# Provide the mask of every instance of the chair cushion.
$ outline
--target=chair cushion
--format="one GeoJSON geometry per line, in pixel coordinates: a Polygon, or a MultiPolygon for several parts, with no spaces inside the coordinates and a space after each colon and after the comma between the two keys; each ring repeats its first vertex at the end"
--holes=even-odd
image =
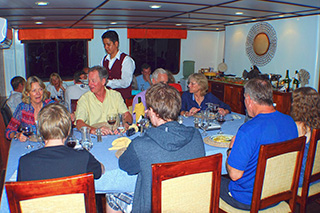
{"type": "Polygon", "coordinates": [[[32,212],[43,213],[53,213],[58,212],[62,213],[77,212],[85,212],[85,203],[84,194],[80,193],[76,194],[72,194],[60,195],[44,197],[20,201],[21,205],[21,208],[24,213],[32,212]]]}
{"type": "MultiPolygon", "coordinates": [[[[320,182],[319,182],[317,183],[316,183],[310,186],[309,189],[308,196],[311,196],[315,194],[320,193],[320,182]]],[[[302,191],[302,187],[299,187],[298,190],[297,194],[299,195],[297,196],[301,196],[302,191]]]]}
{"type": "MultiPolygon", "coordinates": [[[[279,213],[279,212],[283,213],[287,212],[291,212],[289,205],[284,201],[283,201],[278,204],[278,205],[264,210],[260,210],[259,212],[264,213],[279,213]]],[[[235,208],[228,204],[223,200],[220,197],[219,202],[219,208],[225,211],[225,212],[240,213],[247,213],[251,211],[248,211],[235,208]]]]}

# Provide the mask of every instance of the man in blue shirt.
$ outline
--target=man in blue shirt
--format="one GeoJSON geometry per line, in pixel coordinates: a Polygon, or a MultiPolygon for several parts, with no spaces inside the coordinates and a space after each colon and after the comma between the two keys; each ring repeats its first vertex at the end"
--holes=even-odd
{"type": "Polygon", "coordinates": [[[138,86],[138,90],[142,90],[140,91],[146,90],[152,85],[151,78],[151,66],[145,63],[141,66],[141,72],[142,74],[136,77],[136,79],[138,86]]]}
{"type": "Polygon", "coordinates": [[[251,79],[244,87],[245,105],[249,115],[249,116],[254,117],[240,127],[236,135],[231,142],[228,151],[227,166],[227,170],[231,179],[227,179],[222,176],[220,197],[226,202],[233,207],[246,210],[250,210],[253,190],[260,146],[264,144],[270,144],[284,141],[298,137],[298,133],[295,123],[291,117],[276,111],[273,105],[273,94],[272,87],[269,81],[258,79],[251,79]]]}

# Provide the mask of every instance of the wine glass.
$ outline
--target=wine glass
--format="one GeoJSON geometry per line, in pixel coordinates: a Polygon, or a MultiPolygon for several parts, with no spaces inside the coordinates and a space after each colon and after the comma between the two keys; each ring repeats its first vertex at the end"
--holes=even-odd
{"type": "Polygon", "coordinates": [[[22,123],[18,130],[20,132],[27,137],[27,142],[26,149],[34,148],[32,147],[34,146],[30,144],[29,137],[34,134],[33,132],[33,128],[31,124],[27,124],[23,123],[23,125],[22,123]]]}
{"type": "Polygon", "coordinates": [[[201,133],[205,136],[209,135],[207,134],[207,130],[209,126],[209,120],[207,119],[203,119],[202,121],[201,128],[203,129],[203,133],[201,133]]]}
{"type": "Polygon", "coordinates": [[[223,134],[222,129],[222,125],[226,120],[225,121],[225,116],[219,113],[218,112],[216,119],[216,120],[220,125],[221,127],[219,132],[217,133],[219,134],[223,134]]]}
{"type": "Polygon", "coordinates": [[[117,120],[117,114],[109,114],[107,117],[107,121],[108,123],[111,127],[111,131],[113,131],[113,127],[115,124],[117,120]]]}

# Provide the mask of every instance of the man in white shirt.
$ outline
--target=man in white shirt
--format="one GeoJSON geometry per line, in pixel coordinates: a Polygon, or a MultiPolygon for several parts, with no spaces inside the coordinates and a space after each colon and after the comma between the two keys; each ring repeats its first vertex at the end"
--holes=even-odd
{"type": "Polygon", "coordinates": [[[12,81],[10,82],[13,89],[11,92],[10,96],[7,102],[7,104],[12,112],[13,114],[17,106],[21,103],[22,99],[22,93],[25,86],[25,82],[26,82],[24,78],[20,76],[16,76],[10,80],[12,81]]]}
{"type": "Polygon", "coordinates": [[[123,99],[131,98],[131,84],[133,75],[135,68],[135,63],[133,59],[129,56],[123,52],[119,51],[119,39],[118,34],[114,31],[109,30],[102,35],[103,44],[105,49],[108,54],[102,59],[101,65],[106,68],[109,74],[108,82],[107,83],[107,87],[111,88],[121,93],[123,99]]]}
{"type": "Polygon", "coordinates": [[[72,113],[71,104],[71,100],[74,99],[79,99],[82,95],[88,91],[89,91],[89,86],[82,83],[81,80],[85,80],[86,78],[87,77],[85,72],[83,71],[79,71],[74,74],[74,85],[67,87],[66,91],[65,92],[65,104],[68,110],[72,113]]]}

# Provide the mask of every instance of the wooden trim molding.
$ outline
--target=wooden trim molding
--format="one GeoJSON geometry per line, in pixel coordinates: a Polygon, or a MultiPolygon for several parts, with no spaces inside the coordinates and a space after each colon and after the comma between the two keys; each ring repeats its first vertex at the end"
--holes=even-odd
{"type": "Polygon", "coordinates": [[[127,33],[127,37],[130,39],[138,38],[143,39],[143,38],[152,39],[186,39],[187,37],[187,30],[183,30],[165,29],[128,29],[127,33]]]}
{"type": "Polygon", "coordinates": [[[18,39],[23,41],[26,40],[49,40],[78,39],[93,39],[94,33],[93,29],[20,29],[18,32],[18,39]]]}

